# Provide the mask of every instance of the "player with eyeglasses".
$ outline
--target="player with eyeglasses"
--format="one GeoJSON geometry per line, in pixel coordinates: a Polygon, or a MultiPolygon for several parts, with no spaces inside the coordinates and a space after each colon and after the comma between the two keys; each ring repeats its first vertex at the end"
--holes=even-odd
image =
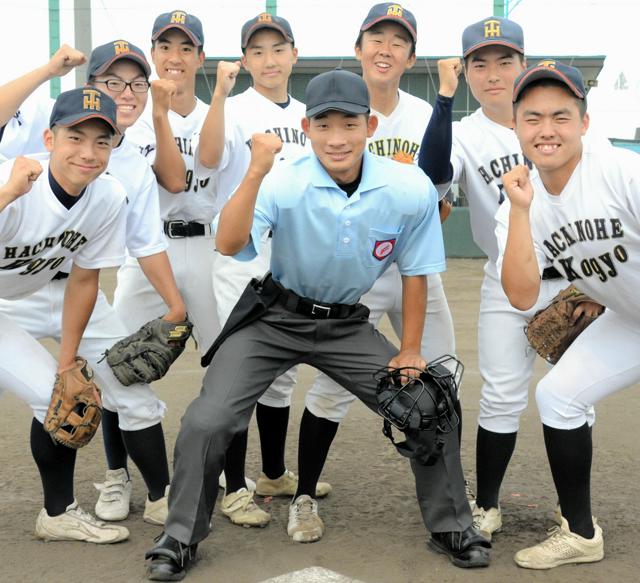
{"type": "Polygon", "coordinates": [[[133,93],[145,93],[150,89],[150,84],[148,80],[134,80],[129,82],[119,79],[112,78],[105,80],[94,80],[92,84],[104,84],[108,90],[118,93],[123,93],[128,86],[133,93]]]}

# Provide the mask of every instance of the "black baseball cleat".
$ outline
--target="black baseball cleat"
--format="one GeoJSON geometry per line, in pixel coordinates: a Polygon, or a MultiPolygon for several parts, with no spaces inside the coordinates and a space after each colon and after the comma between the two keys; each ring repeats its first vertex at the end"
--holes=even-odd
{"type": "Polygon", "coordinates": [[[486,539],[471,525],[466,530],[461,532],[457,531],[448,532],[432,533],[431,537],[428,542],[428,545],[437,552],[446,555],[456,567],[467,568],[487,567],[490,563],[490,553],[491,543],[486,539]]]}
{"type": "Polygon", "coordinates": [[[145,553],[145,559],[151,559],[147,571],[147,575],[148,579],[156,581],[180,581],[185,577],[187,568],[194,561],[196,556],[197,544],[187,545],[181,543],[164,532],[156,540],[156,544],[153,549],[145,553]]]}

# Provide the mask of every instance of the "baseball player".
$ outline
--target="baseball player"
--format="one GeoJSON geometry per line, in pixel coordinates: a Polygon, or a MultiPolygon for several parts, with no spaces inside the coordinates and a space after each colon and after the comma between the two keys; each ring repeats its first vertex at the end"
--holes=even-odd
{"type": "MultiPolygon", "coordinates": [[[[276,134],[284,142],[277,161],[290,160],[308,152],[308,141],[299,124],[305,113],[304,105],[288,94],[289,78],[298,53],[289,21],[281,17],[263,13],[245,22],[241,31],[242,63],[219,62],[216,86],[208,114],[198,139],[196,150],[196,173],[199,178],[216,180],[219,194],[228,196],[240,183],[250,163],[252,134],[268,132],[276,134]],[[234,86],[241,65],[251,74],[252,86],[237,96],[228,97],[234,86]]],[[[256,485],[257,494],[267,496],[294,496],[298,485],[298,477],[285,467],[284,454],[291,396],[296,377],[294,369],[280,376],[260,399],[255,410],[261,441],[262,471],[256,485]]],[[[220,321],[225,323],[249,281],[254,277],[260,278],[268,271],[271,252],[271,239],[266,235],[257,258],[242,263],[232,257],[218,256],[212,280],[220,321]]],[[[253,492],[245,487],[243,471],[230,476],[226,471],[225,495],[221,503],[221,510],[233,523],[245,526],[265,526],[271,517],[253,502],[253,492]]],[[[320,427],[329,426],[332,440],[335,430],[327,419],[337,414],[341,418],[342,402],[325,397],[323,403],[314,407],[320,427]]],[[[245,433],[235,438],[228,453],[244,465],[247,437],[245,433]]],[[[318,483],[314,495],[325,496],[332,488],[326,483],[318,483]]],[[[310,457],[316,449],[302,446],[298,457],[310,457]]],[[[310,414],[308,402],[302,419],[310,414]]]]}
{"type": "MultiPolygon", "coordinates": [[[[355,53],[362,66],[363,77],[370,93],[372,113],[378,118],[378,126],[373,136],[368,139],[368,152],[410,164],[417,163],[421,140],[431,113],[431,105],[399,89],[401,76],[416,62],[417,23],[413,13],[396,3],[381,3],[373,6],[362,23],[355,45],[355,53]]],[[[307,394],[307,410],[302,418],[300,434],[300,452],[318,452],[301,456],[299,461],[300,486],[296,495],[312,494],[338,426],[355,397],[321,373],[307,394]],[[325,439],[319,440],[317,426],[320,406],[331,398],[336,404],[329,419],[333,423],[324,431],[325,439]]],[[[439,274],[434,272],[427,277],[428,286],[426,322],[422,335],[421,350],[428,362],[442,355],[456,353],[452,318],[439,274]]],[[[372,323],[376,326],[386,312],[397,335],[402,337],[402,289],[400,273],[397,264],[392,264],[361,300],[370,310],[372,323]]]]}
{"type": "Polygon", "coordinates": [[[87,61],[84,54],[65,44],[60,47],[47,63],[20,77],[7,83],[0,87],[0,161],[31,153],[44,152],[43,133],[48,126],[53,101],[47,98],[29,97],[39,86],[55,77],[62,76],[87,61]]]}
{"type": "MultiPolygon", "coordinates": [[[[124,235],[126,216],[126,193],[118,181],[105,174],[112,147],[112,138],[117,132],[115,103],[106,95],[93,88],[82,88],[62,93],[57,99],[50,118],[50,128],[44,132],[44,145],[49,153],[11,159],[0,166],[0,293],[3,300],[15,301],[51,284],[58,270],[71,261],[72,265],[63,302],[62,329],[58,362],[26,331],[10,317],[0,312],[0,392],[6,390],[18,394],[31,408],[34,415],[31,427],[31,450],[43,483],[44,505],[36,521],[36,537],[46,540],[78,540],[99,543],[112,543],[127,539],[127,528],[101,522],[80,508],[74,497],[73,480],[76,450],[53,441],[43,427],[55,375],[73,367],[77,353],[83,351],[82,335],[97,298],[99,269],[119,264],[124,258],[124,235]]],[[[45,327],[47,320],[41,312],[39,316],[45,327]]]]}
{"type": "MultiPolygon", "coordinates": [[[[255,286],[249,285],[228,321],[237,325],[215,344],[201,394],[186,410],[175,451],[175,468],[165,532],[148,554],[150,579],[165,580],[181,577],[195,555],[197,544],[207,537],[216,495],[206,478],[221,472],[226,448],[234,434],[246,428],[258,398],[281,372],[302,361],[323,370],[376,410],[374,371],[379,365],[425,367],[420,348],[427,289],[425,274],[444,269],[444,252],[435,190],[421,171],[412,165],[400,165],[365,151],[366,140],[375,130],[376,118],[370,115],[367,86],[359,76],[339,69],[315,77],[306,88],[306,116],[301,125],[312,145],[313,153],[269,171],[283,142],[274,134],[254,134],[251,163],[242,182],[221,212],[215,243],[220,252],[249,260],[257,255],[265,231],[273,231],[271,273],[255,286]],[[368,309],[357,300],[393,261],[398,261],[405,293],[406,323],[399,352],[368,321],[368,309]]],[[[446,452],[430,467],[412,460],[420,504],[433,546],[463,567],[487,566],[490,544],[475,531],[465,494],[457,435],[452,431],[444,436],[446,452]]],[[[297,532],[313,527],[321,537],[323,527],[314,499],[302,494],[290,505],[289,533],[295,541],[297,532]]]]}
{"type": "MultiPolygon", "coordinates": [[[[504,185],[510,201],[497,214],[502,284],[511,304],[526,311],[539,298],[540,274],[548,265],[554,265],[564,278],[606,308],[606,312],[585,329],[536,387],[536,400],[540,413],[548,458],[562,512],[561,523],[544,542],[516,553],[515,562],[523,568],[546,569],[568,563],[600,561],[604,555],[602,529],[592,518],[590,503],[590,475],[592,452],[589,409],[604,397],[640,381],[637,293],[638,266],[635,251],[640,235],[640,168],[638,155],[624,149],[583,146],[582,137],[589,127],[584,84],[579,70],[548,59],[525,71],[516,81],[513,96],[516,133],[526,156],[536,165],[538,176],[532,176],[520,165],[504,176],[504,185]]],[[[598,308],[592,304],[586,307],[584,317],[594,317],[598,308]]],[[[578,308],[575,318],[584,310],[578,308]]]]}
{"type": "Polygon", "coordinates": [[[527,310],[521,311],[511,306],[501,287],[496,266],[498,250],[495,234],[495,214],[503,200],[503,175],[518,164],[531,164],[523,155],[514,130],[511,98],[514,79],[526,68],[523,32],[518,23],[498,17],[488,17],[465,28],[462,38],[465,77],[472,93],[480,104],[480,108],[460,121],[451,124],[453,98],[462,66],[459,58],[439,61],[440,87],[433,113],[423,140],[419,160],[420,165],[436,184],[459,183],[468,197],[473,239],[488,257],[481,292],[478,332],[478,357],[482,383],[476,447],[477,499],[473,510],[475,524],[488,538],[502,527],[502,515],[499,503],[500,486],[515,446],[520,416],[527,406],[529,381],[532,375],[535,352],[529,348],[523,328],[536,310],[545,305],[565,285],[556,269],[544,270],[538,303],[527,310]]]}
{"type": "MultiPolygon", "coordinates": [[[[104,392],[102,422],[104,441],[109,469],[104,483],[95,485],[101,492],[95,510],[97,516],[104,520],[124,520],[129,514],[131,483],[127,468],[127,451],[138,466],[148,488],[143,519],[153,524],[162,524],[166,515],[166,488],[169,483],[169,472],[161,423],[166,407],[146,383],[124,388],[102,358],[103,351],[128,334],[127,330],[100,290],[97,302],[84,334],[83,354],[94,368],[104,392]]],[[[117,40],[96,48],[91,54],[88,70],[88,83],[105,91],[116,103],[119,135],[109,161],[108,172],[123,184],[128,195],[126,244],[130,255],[137,258],[146,275],[164,300],[168,309],[165,319],[178,322],[184,319],[185,307],[176,286],[165,250],[167,246],[160,221],[157,186],[152,170],[134,146],[124,138],[124,133],[142,113],[148,96],[150,67],[142,51],[124,40],[117,40]]],[[[0,312],[9,316],[34,337],[60,336],[60,314],[69,268],[63,266],[50,285],[19,301],[0,302],[0,312]],[[42,324],[41,313],[51,314],[51,324],[45,329],[42,324]]]]}

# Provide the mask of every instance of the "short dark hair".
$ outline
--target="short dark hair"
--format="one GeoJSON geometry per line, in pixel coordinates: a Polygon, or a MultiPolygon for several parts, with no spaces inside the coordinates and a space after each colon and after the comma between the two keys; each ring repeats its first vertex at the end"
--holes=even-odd
{"type": "MultiPolygon", "coordinates": [[[[355,48],[362,49],[362,40],[364,32],[371,32],[376,29],[377,25],[375,25],[365,31],[360,31],[355,43],[355,48]]],[[[416,46],[415,42],[407,30],[408,41],[409,40],[411,44],[409,55],[409,58],[415,54],[416,46]]]]}
{"type": "Polygon", "coordinates": [[[587,113],[587,101],[586,96],[582,100],[576,96],[567,85],[556,79],[545,78],[533,81],[524,88],[518,97],[518,101],[514,102],[513,107],[515,115],[519,104],[524,96],[533,88],[538,87],[557,87],[562,89],[570,95],[575,101],[579,111],[581,119],[587,113]]]}
{"type": "MultiPolygon", "coordinates": [[[[279,32],[279,31],[265,27],[260,29],[259,29],[252,33],[248,40],[247,45],[251,42],[252,37],[257,33],[264,30],[272,30],[275,32],[279,32]]],[[[285,43],[290,45],[293,50],[295,47],[295,41],[288,41],[282,34],[285,43]]],[[[243,47],[241,48],[243,56],[244,55],[246,55],[246,51],[247,47],[243,47]]]]}

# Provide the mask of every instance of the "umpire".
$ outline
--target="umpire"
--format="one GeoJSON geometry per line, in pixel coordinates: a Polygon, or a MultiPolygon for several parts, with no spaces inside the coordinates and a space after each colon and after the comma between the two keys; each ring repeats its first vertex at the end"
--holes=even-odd
{"type": "MultiPolygon", "coordinates": [[[[372,374],[382,366],[424,368],[425,362],[419,352],[426,302],[426,275],[444,270],[445,262],[436,191],[420,169],[365,152],[366,139],[374,133],[378,120],[369,114],[369,96],[364,80],[351,72],[336,70],[315,77],[306,88],[306,116],[301,124],[312,145],[313,153],[270,171],[281,142],[274,134],[254,134],[251,162],[244,179],[220,215],[216,241],[219,252],[246,261],[256,256],[262,236],[268,229],[273,233],[272,274],[249,284],[203,364],[212,363],[205,376],[202,391],[186,410],[175,448],[174,476],[169,494],[169,513],[164,532],[146,558],[151,559],[148,575],[153,580],[181,580],[195,554],[198,543],[207,537],[218,489],[216,480],[223,468],[225,452],[234,435],[246,429],[256,402],[275,378],[299,363],[306,363],[322,371],[356,395],[371,409],[376,410],[376,383],[372,374]],[[369,309],[357,301],[395,260],[402,275],[404,328],[399,351],[368,322],[369,309]]],[[[488,566],[490,544],[475,531],[466,497],[456,432],[445,434],[444,454],[430,467],[412,458],[418,500],[426,527],[431,533],[430,545],[461,567],[488,566]]],[[[427,431],[412,436],[429,448],[427,431]]],[[[318,522],[316,502],[309,498],[309,506],[318,522]]]]}

